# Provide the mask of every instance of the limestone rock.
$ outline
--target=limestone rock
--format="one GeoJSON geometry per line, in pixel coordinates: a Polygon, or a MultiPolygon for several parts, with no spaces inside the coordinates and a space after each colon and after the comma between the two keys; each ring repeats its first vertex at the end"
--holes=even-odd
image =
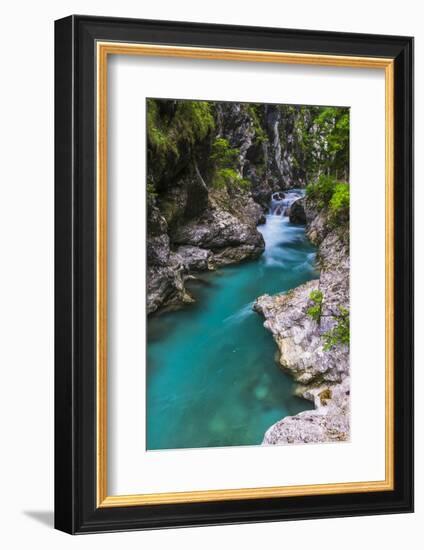
{"type": "Polygon", "coordinates": [[[325,385],[306,391],[304,396],[315,401],[315,410],[302,412],[294,416],[284,418],[273,425],[266,431],[263,442],[264,445],[278,445],[290,443],[325,443],[343,441],[348,441],[350,437],[350,381],[347,376],[339,385],[325,385]]]}
{"type": "MultiPolygon", "coordinates": [[[[234,215],[229,212],[216,208],[208,211],[198,220],[186,224],[178,228],[173,235],[172,239],[174,243],[188,245],[202,248],[212,250],[215,255],[224,254],[224,249],[235,248],[239,249],[233,255],[235,261],[239,261],[250,258],[255,258],[263,252],[265,246],[263,238],[256,228],[241,221],[234,215]]],[[[231,258],[232,254],[230,250],[226,256],[231,258]]]]}
{"type": "Polygon", "coordinates": [[[181,259],[182,264],[187,271],[202,271],[213,270],[215,267],[215,262],[213,253],[209,250],[193,246],[184,245],[177,248],[176,253],[181,259]]]}
{"type": "Polygon", "coordinates": [[[146,306],[148,315],[163,306],[172,307],[176,307],[184,303],[191,303],[193,300],[184,287],[184,268],[181,263],[181,259],[176,254],[171,254],[168,265],[166,266],[149,265],[147,271],[147,302],[146,306]]]}
{"type": "Polygon", "coordinates": [[[347,349],[337,347],[329,351],[324,351],[323,333],[330,329],[335,323],[330,316],[323,316],[319,324],[308,315],[307,310],[312,304],[309,298],[311,291],[321,289],[319,280],[312,280],[298,287],[289,293],[272,296],[266,295],[259,297],[254,304],[254,309],[265,317],[264,327],[272,333],[279,349],[280,355],[280,365],[291,374],[298,383],[305,384],[327,382],[339,382],[348,371],[348,361],[349,355],[347,349]]]}
{"type": "Polygon", "coordinates": [[[290,373],[298,384],[297,394],[315,402],[315,409],[284,418],[268,429],[264,438],[263,444],[306,443],[316,443],[336,441],[345,441],[349,439],[349,348],[339,344],[328,350],[324,349],[325,342],[323,335],[337,324],[335,318],[340,312],[340,306],[349,311],[349,249],[339,233],[326,223],[323,215],[317,214],[314,220],[309,219],[308,224],[319,242],[318,261],[321,269],[320,278],[303,284],[289,292],[272,296],[266,295],[259,297],[254,304],[254,309],[265,317],[264,326],[272,333],[279,350],[279,360],[281,367],[290,373]],[[315,290],[322,292],[321,317],[316,322],[308,313],[309,307],[313,305],[309,295],[315,290]]]}
{"type": "Polygon", "coordinates": [[[161,214],[157,207],[151,205],[149,209],[147,244],[147,292],[146,305],[148,315],[165,305],[170,306],[179,303],[185,303],[192,300],[184,288],[184,273],[185,269],[180,256],[179,256],[170,251],[170,240],[167,232],[168,228],[166,220],[161,214]]]}
{"type": "Polygon", "coordinates": [[[292,203],[289,209],[289,218],[291,223],[298,224],[306,224],[306,216],[304,208],[304,199],[300,198],[292,203]]]}
{"type": "MultiPolygon", "coordinates": [[[[327,217],[325,212],[320,212],[313,220],[307,223],[306,234],[309,239],[313,244],[318,245],[323,241],[327,234],[329,230],[327,217]]],[[[308,210],[306,207],[305,212],[308,221],[308,210]]]]}

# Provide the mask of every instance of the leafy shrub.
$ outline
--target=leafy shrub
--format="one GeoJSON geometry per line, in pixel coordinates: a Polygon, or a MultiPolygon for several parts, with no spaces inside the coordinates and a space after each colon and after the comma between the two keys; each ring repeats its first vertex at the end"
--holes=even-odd
{"type": "Polygon", "coordinates": [[[217,169],[214,179],[214,184],[215,188],[220,189],[234,187],[244,190],[250,190],[250,181],[242,178],[234,169],[230,168],[223,168],[218,170],[217,169]]]}
{"type": "Polygon", "coordinates": [[[328,208],[329,220],[333,226],[346,224],[349,219],[350,191],[349,184],[345,182],[337,182],[334,177],[322,175],[317,180],[306,187],[306,194],[316,205],[318,209],[323,209],[328,208]]]}
{"type": "MultiPolygon", "coordinates": [[[[347,179],[349,172],[349,109],[341,107],[291,106],[280,106],[283,120],[293,121],[294,155],[299,161],[298,175],[303,179],[312,180],[322,174],[332,174],[337,178],[347,179]]],[[[290,144],[285,141],[284,131],[279,138],[290,148],[290,144]]]]}
{"type": "Polygon", "coordinates": [[[218,189],[227,188],[237,188],[243,190],[248,190],[250,187],[250,181],[243,178],[236,170],[237,162],[239,153],[239,149],[231,147],[228,141],[224,138],[216,138],[212,145],[211,155],[211,159],[214,163],[213,186],[218,189]]]}
{"type": "Polygon", "coordinates": [[[321,175],[316,181],[307,185],[306,190],[306,194],[308,198],[315,202],[318,208],[321,209],[325,208],[330,202],[336,187],[337,183],[335,179],[331,176],[321,175]]]}
{"type": "Polygon", "coordinates": [[[333,316],[333,319],[337,321],[337,324],[331,329],[323,334],[324,342],[324,351],[329,351],[334,347],[338,345],[345,345],[349,346],[350,340],[350,318],[349,311],[341,306],[339,306],[340,315],[333,316]]]}
{"type": "Polygon", "coordinates": [[[346,183],[336,183],[329,205],[330,221],[334,224],[341,224],[347,222],[349,218],[349,212],[350,198],[349,185],[346,183]]]}
{"type": "Polygon", "coordinates": [[[315,117],[314,124],[319,129],[318,135],[322,137],[321,152],[319,163],[321,170],[330,170],[336,174],[336,178],[343,175],[347,178],[349,163],[349,110],[346,108],[328,107],[319,109],[319,114],[315,117]]]}
{"type": "Polygon", "coordinates": [[[307,313],[313,320],[319,323],[320,322],[322,310],[323,294],[320,290],[315,290],[310,293],[309,298],[313,305],[308,308],[307,313]]]}
{"type": "Polygon", "coordinates": [[[231,147],[227,139],[219,137],[215,139],[212,145],[211,152],[211,160],[213,160],[218,168],[234,168],[236,164],[239,153],[239,149],[231,147]]]}

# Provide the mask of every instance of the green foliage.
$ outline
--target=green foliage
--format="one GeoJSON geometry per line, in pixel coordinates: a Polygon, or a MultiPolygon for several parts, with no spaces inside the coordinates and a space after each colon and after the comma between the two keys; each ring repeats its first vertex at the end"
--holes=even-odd
{"type": "Polygon", "coordinates": [[[320,322],[322,310],[323,294],[320,290],[315,290],[310,293],[309,298],[313,305],[308,308],[307,313],[313,320],[319,323],[320,322]]]}
{"type": "Polygon", "coordinates": [[[220,189],[227,188],[227,189],[232,187],[244,190],[249,190],[251,185],[249,180],[243,179],[236,171],[231,168],[223,168],[216,171],[214,179],[214,184],[215,188],[220,189]]]}
{"type": "MultiPolygon", "coordinates": [[[[172,173],[181,169],[183,164],[193,160],[197,162],[206,181],[217,187],[248,188],[250,184],[241,176],[238,158],[241,151],[232,147],[224,137],[216,137],[217,110],[215,102],[200,101],[147,99],[147,121],[148,169],[159,193],[171,180],[172,173]]],[[[300,182],[312,182],[309,192],[320,208],[328,208],[331,217],[335,224],[341,224],[348,216],[348,190],[346,186],[337,190],[333,199],[337,180],[348,180],[349,164],[349,112],[347,108],[333,107],[281,105],[272,109],[280,113],[279,126],[281,146],[287,152],[294,178],[300,182]]],[[[257,103],[241,104],[243,111],[248,114],[254,131],[253,146],[268,143],[267,114],[271,107],[257,103]]],[[[251,151],[250,161],[254,166],[257,176],[267,178],[266,148],[257,147],[251,151]]],[[[150,189],[149,193],[154,194],[154,190],[150,189]]]]}
{"type": "Polygon", "coordinates": [[[347,174],[349,158],[349,112],[347,108],[328,107],[321,110],[318,116],[315,118],[314,123],[318,126],[320,135],[325,142],[326,148],[326,155],[321,169],[334,173],[336,177],[344,176],[347,179],[347,174]]]}
{"type": "Polygon", "coordinates": [[[236,170],[239,152],[238,148],[232,148],[227,140],[223,138],[216,138],[212,145],[212,149],[210,157],[214,164],[213,183],[214,187],[218,189],[228,188],[237,188],[243,190],[248,190],[250,187],[250,182],[242,177],[236,170]]]}
{"type": "Polygon", "coordinates": [[[178,152],[175,141],[171,137],[171,133],[164,122],[163,122],[159,112],[159,104],[156,100],[148,99],[147,102],[147,110],[146,114],[147,122],[147,137],[149,146],[157,152],[159,156],[163,156],[170,151],[177,155],[178,152]]]}
{"type": "Polygon", "coordinates": [[[335,178],[331,176],[322,175],[315,181],[307,185],[306,190],[306,196],[314,202],[318,209],[323,209],[328,208],[330,223],[334,226],[341,226],[347,223],[349,219],[349,213],[350,197],[349,184],[345,182],[337,182],[335,178]]]}
{"type": "Polygon", "coordinates": [[[197,140],[203,140],[214,127],[215,125],[211,106],[209,102],[195,101],[184,101],[178,103],[176,118],[177,122],[177,129],[183,139],[187,139],[192,144],[197,140]]]}
{"type": "Polygon", "coordinates": [[[350,342],[350,318],[349,311],[341,306],[339,307],[340,314],[332,317],[338,323],[331,329],[323,334],[324,342],[324,351],[330,351],[334,347],[338,345],[344,345],[349,346],[350,342]]]}
{"type": "MultiPolygon", "coordinates": [[[[349,112],[348,108],[332,107],[296,106],[279,106],[283,120],[293,120],[293,132],[294,140],[291,146],[293,148],[292,155],[299,163],[300,175],[308,180],[314,179],[321,174],[332,175],[337,179],[348,179],[349,165],[349,112]]],[[[285,125],[281,125],[281,140],[286,146],[291,144],[285,143],[287,129],[285,125]]]]}
{"type": "Polygon", "coordinates": [[[192,146],[197,142],[203,140],[215,126],[211,103],[203,101],[176,101],[172,102],[164,100],[147,99],[147,135],[149,147],[157,153],[157,157],[162,161],[167,154],[174,154],[178,159],[179,153],[179,144],[184,142],[192,146]]]}
{"type": "Polygon", "coordinates": [[[336,188],[337,184],[336,180],[331,176],[321,175],[317,180],[312,183],[308,184],[306,188],[306,194],[308,198],[315,202],[318,208],[321,209],[325,208],[330,202],[332,200],[333,194],[336,188]]]}
{"type": "Polygon", "coordinates": [[[232,168],[236,165],[239,152],[238,148],[231,148],[231,147],[227,139],[219,137],[215,139],[212,145],[211,154],[210,158],[215,164],[217,168],[232,168]]]}
{"type": "Polygon", "coordinates": [[[330,221],[335,225],[340,225],[347,222],[349,218],[349,211],[350,199],[349,184],[342,182],[335,184],[333,193],[331,198],[329,204],[330,221]]]}

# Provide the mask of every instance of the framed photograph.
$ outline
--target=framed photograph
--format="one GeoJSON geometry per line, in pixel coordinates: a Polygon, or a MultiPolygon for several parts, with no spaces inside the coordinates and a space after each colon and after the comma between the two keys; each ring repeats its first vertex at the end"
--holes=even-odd
{"type": "Polygon", "coordinates": [[[55,527],[73,534],[138,529],[404,512],[413,510],[413,127],[413,38],[404,37],[77,16],[70,16],[55,23],[55,343],[55,527]]]}

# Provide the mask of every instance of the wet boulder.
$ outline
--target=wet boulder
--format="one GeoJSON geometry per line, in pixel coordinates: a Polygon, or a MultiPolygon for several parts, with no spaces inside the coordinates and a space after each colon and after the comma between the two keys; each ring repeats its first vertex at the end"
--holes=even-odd
{"type": "Polygon", "coordinates": [[[306,216],[304,206],[304,198],[299,199],[294,201],[289,208],[287,213],[289,217],[291,223],[298,224],[306,224],[306,216]]]}

